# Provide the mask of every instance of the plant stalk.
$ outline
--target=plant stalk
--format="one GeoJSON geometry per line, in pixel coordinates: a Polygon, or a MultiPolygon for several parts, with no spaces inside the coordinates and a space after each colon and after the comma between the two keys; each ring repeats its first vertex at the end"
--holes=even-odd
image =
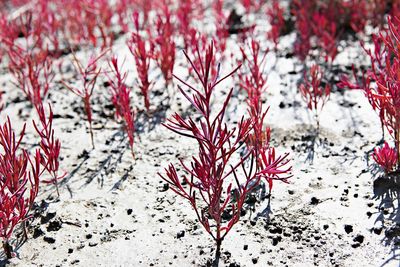
{"type": "Polygon", "coordinates": [[[92,127],[92,123],[90,121],[89,124],[89,130],[91,138],[91,141],[93,149],[95,149],[94,140],[94,136],[92,127]]]}
{"type": "Polygon", "coordinates": [[[221,254],[221,247],[222,241],[221,239],[217,239],[216,242],[216,252],[214,261],[213,266],[213,267],[217,267],[219,266],[219,262],[221,254]]]}
{"type": "Polygon", "coordinates": [[[5,240],[4,242],[3,240],[3,246],[4,252],[7,258],[7,259],[11,259],[12,257],[12,248],[8,241],[9,240],[5,240]]]}
{"type": "Polygon", "coordinates": [[[400,129],[396,131],[395,136],[396,138],[395,143],[397,154],[397,168],[399,171],[400,167],[400,129]]]}

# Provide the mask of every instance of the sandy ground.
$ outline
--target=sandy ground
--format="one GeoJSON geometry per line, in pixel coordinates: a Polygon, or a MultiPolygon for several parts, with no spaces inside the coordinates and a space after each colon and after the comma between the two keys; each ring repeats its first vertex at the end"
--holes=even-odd
{"type": "MultiPolygon", "coordinates": [[[[54,126],[63,146],[61,168],[69,173],[62,183],[60,200],[56,202],[54,187],[43,185],[37,201],[37,209],[29,228],[29,240],[17,249],[18,256],[10,261],[12,266],[209,266],[214,256],[212,240],[195,220],[194,212],[188,204],[169,190],[157,174],[170,162],[177,162],[179,158],[187,159],[196,152],[195,144],[167,130],[161,123],[174,112],[191,112],[177,92],[171,106],[167,108],[167,92],[163,87],[163,82],[160,78],[153,91],[152,104],[157,109],[151,117],[140,111],[143,107],[138,89],[134,88],[133,101],[137,110],[136,161],[130,156],[126,137],[120,125],[113,120],[113,111],[108,99],[107,90],[100,81],[94,97],[94,123],[96,148],[92,151],[81,101],[56,82],[49,99],[53,104],[55,115],[54,126]]],[[[265,99],[270,108],[267,121],[272,130],[272,142],[281,152],[291,152],[294,174],[289,184],[275,183],[270,205],[261,186],[247,202],[245,214],[223,243],[221,266],[399,266],[397,249],[400,226],[398,222],[398,194],[400,187],[395,178],[383,178],[367,155],[382,138],[379,119],[361,92],[341,92],[335,88],[321,115],[321,131],[317,137],[314,133],[315,121],[297,92],[296,80],[302,75],[298,60],[286,57],[282,51],[277,55],[271,51],[268,57],[269,89],[265,99]]],[[[23,144],[31,148],[38,140],[29,124],[35,113],[19,91],[12,86],[10,75],[0,75],[0,84],[9,94],[9,103],[1,114],[3,119],[10,114],[16,129],[21,129],[23,122],[27,120],[30,130],[23,144]]],[[[362,63],[361,50],[349,48],[339,55],[334,68],[341,71],[352,62],[362,63]]],[[[236,86],[235,96],[229,109],[228,119],[233,120],[245,111],[244,94],[236,86]]],[[[132,84],[135,77],[133,62],[124,44],[126,35],[116,41],[114,50],[122,58],[127,57],[126,68],[132,72],[128,81],[132,84]]],[[[176,72],[181,77],[187,75],[182,67],[185,63],[182,53],[178,53],[176,72]]],[[[280,41],[283,49],[292,42],[293,36],[287,36],[280,41]]],[[[221,91],[235,85],[232,79],[222,86],[221,91]]],[[[227,74],[231,64],[229,60],[224,69],[227,74]]],[[[232,40],[227,46],[236,49],[232,40]]],[[[337,81],[337,75],[332,77],[332,81],[337,81]]],[[[159,77],[156,71],[153,77],[159,77]]]]}

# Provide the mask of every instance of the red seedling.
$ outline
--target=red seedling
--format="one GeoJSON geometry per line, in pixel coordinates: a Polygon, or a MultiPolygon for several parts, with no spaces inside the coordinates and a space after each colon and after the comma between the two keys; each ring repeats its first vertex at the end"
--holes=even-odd
{"type": "Polygon", "coordinates": [[[174,31],[174,27],[171,21],[171,15],[167,1],[164,1],[161,8],[161,12],[157,16],[155,22],[155,27],[156,35],[153,41],[154,42],[155,52],[154,57],[162,73],[167,86],[171,83],[172,77],[175,61],[175,50],[174,31]]]}
{"type": "Polygon", "coordinates": [[[278,43],[279,42],[279,38],[281,35],[284,29],[285,25],[285,21],[284,14],[285,10],[281,7],[278,0],[273,0],[272,5],[268,8],[266,12],[271,26],[271,28],[267,35],[268,38],[274,42],[276,51],[278,43]]]}
{"type": "Polygon", "coordinates": [[[13,46],[8,50],[9,64],[9,70],[13,75],[17,83],[17,87],[21,89],[34,107],[39,107],[43,102],[48,93],[52,81],[55,75],[52,68],[52,61],[47,50],[43,50],[37,53],[25,50],[17,46],[13,46]]]}
{"type": "Polygon", "coordinates": [[[43,182],[48,183],[54,184],[56,188],[57,196],[60,196],[59,190],[59,186],[58,181],[65,177],[66,173],[59,175],[59,160],[60,154],[61,144],[60,140],[54,137],[53,120],[53,113],[50,103],[49,105],[49,113],[48,117],[42,105],[37,110],[39,118],[40,124],[39,126],[34,120],[33,122],[34,128],[39,135],[41,139],[40,144],[42,155],[42,159],[41,163],[44,168],[52,178],[49,180],[43,180],[43,182]]]}
{"type": "Polygon", "coordinates": [[[241,3],[244,8],[245,8],[246,12],[246,13],[250,14],[253,11],[257,11],[261,8],[262,4],[263,1],[253,0],[241,0],[241,3]]]}
{"type": "Polygon", "coordinates": [[[188,55],[184,52],[187,59],[196,73],[201,89],[197,89],[188,83],[175,76],[174,77],[184,84],[191,93],[187,93],[184,89],[178,86],[182,94],[198,112],[200,119],[190,117],[186,120],[179,114],[174,115],[165,126],[172,131],[183,136],[195,139],[198,145],[198,156],[193,156],[191,164],[186,164],[181,159],[181,167],[186,174],[179,176],[174,165],[170,164],[165,170],[165,175],[160,175],[169,185],[172,191],[189,201],[195,211],[197,218],[216,243],[216,263],[219,259],[221,243],[232,228],[239,220],[246,196],[259,182],[262,175],[272,175],[279,172],[276,165],[265,162],[268,166],[259,172],[254,171],[254,168],[247,169],[247,162],[253,167],[254,161],[251,150],[235,162],[233,155],[239,155],[239,149],[249,137],[253,123],[251,119],[241,119],[236,128],[230,129],[224,121],[225,114],[234,89],[229,91],[220,109],[216,110],[211,104],[218,85],[236,72],[240,66],[227,75],[219,79],[219,72],[215,75],[211,74],[214,51],[214,47],[212,43],[206,51],[205,56],[201,63],[202,69],[197,69],[188,55]],[[223,214],[230,214],[230,219],[224,220],[223,214]],[[239,177],[244,179],[244,184],[240,184],[239,177]],[[236,182],[237,188],[233,190],[233,182],[236,182]]]}
{"type": "Polygon", "coordinates": [[[135,159],[133,145],[134,147],[134,136],[135,130],[134,117],[134,113],[131,107],[130,98],[130,91],[127,87],[125,83],[126,73],[122,74],[118,66],[118,61],[117,57],[113,57],[110,63],[110,67],[113,74],[114,74],[114,78],[109,77],[109,81],[111,86],[112,102],[116,110],[116,118],[122,117],[125,123],[125,128],[128,135],[131,152],[133,158],[135,159]]]}
{"type": "Polygon", "coordinates": [[[87,67],[83,67],[82,63],[78,60],[74,53],[73,54],[75,64],[78,72],[79,72],[80,76],[84,88],[79,88],[73,87],[62,81],[63,85],[68,89],[75,94],[83,99],[84,104],[84,108],[89,124],[89,128],[93,150],[95,148],[94,141],[93,131],[92,126],[92,119],[91,98],[97,79],[101,72],[101,68],[98,68],[97,65],[98,61],[104,56],[107,50],[102,52],[99,56],[95,57],[96,56],[91,56],[86,66],[87,67]]]}
{"type": "MultiPolygon", "coordinates": [[[[338,86],[354,89],[363,89],[372,107],[379,112],[379,116],[382,124],[387,128],[390,135],[394,138],[397,155],[397,161],[400,162],[400,79],[398,74],[400,70],[400,53],[398,49],[400,45],[400,33],[398,29],[400,26],[400,20],[395,17],[388,17],[388,29],[382,31],[378,36],[373,35],[373,39],[375,48],[374,52],[368,49],[364,49],[370,58],[371,66],[363,75],[362,80],[355,83],[350,82],[349,78],[343,76],[338,86]]],[[[354,77],[357,73],[353,67],[354,77]]]]}
{"type": "Polygon", "coordinates": [[[247,50],[243,47],[240,48],[242,54],[243,60],[247,73],[240,73],[239,75],[241,88],[245,90],[247,94],[247,98],[248,112],[254,124],[253,126],[253,130],[247,141],[248,150],[253,152],[253,155],[256,160],[256,170],[259,171],[265,170],[269,166],[274,166],[279,172],[276,176],[272,175],[263,177],[268,181],[270,193],[273,185],[273,180],[277,179],[285,182],[292,176],[288,175],[281,178],[281,174],[291,173],[291,167],[284,169],[289,161],[287,160],[288,154],[275,158],[275,149],[270,146],[270,128],[268,127],[264,129],[264,122],[268,109],[265,111],[263,110],[262,95],[267,89],[267,77],[264,73],[265,61],[268,50],[261,54],[260,45],[256,40],[251,40],[251,44],[247,50]],[[250,53],[246,53],[248,49],[250,53]]]}
{"type": "Polygon", "coordinates": [[[128,46],[131,52],[134,57],[139,80],[139,87],[142,94],[144,98],[144,104],[147,111],[149,113],[150,103],[149,92],[151,88],[152,83],[149,79],[149,74],[150,62],[154,55],[154,44],[151,42],[146,42],[144,38],[140,34],[139,15],[136,11],[133,15],[133,17],[135,28],[135,32],[133,32],[130,41],[128,42],[128,46]]]}
{"type": "Polygon", "coordinates": [[[202,2],[198,0],[179,0],[179,7],[176,11],[176,17],[178,24],[177,30],[182,38],[184,43],[184,47],[187,52],[191,46],[191,40],[193,27],[192,24],[193,19],[201,17],[203,9],[202,2]]]}
{"type": "Polygon", "coordinates": [[[21,141],[25,133],[25,124],[18,138],[12,128],[11,122],[8,117],[6,122],[0,128],[0,145],[3,151],[0,154],[0,236],[2,239],[4,252],[7,258],[12,258],[14,255],[10,241],[15,228],[17,224],[25,222],[29,217],[29,212],[33,205],[35,199],[38,193],[39,184],[39,180],[41,173],[40,167],[41,157],[40,152],[37,150],[33,159],[31,159],[27,151],[20,148],[21,141]]]}
{"type": "Polygon", "coordinates": [[[395,170],[398,162],[397,156],[397,152],[395,148],[391,148],[387,142],[385,140],[383,147],[379,148],[379,147],[375,148],[373,154],[372,153],[373,158],[375,161],[385,172],[387,174],[395,170]]]}
{"type": "Polygon", "coordinates": [[[227,25],[228,17],[225,15],[223,7],[224,3],[224,0],[216,0],[214,1],[213,2],[213,10],[214,14],[215,22],[214,22],[216,30],[215,34],[216,34],[218,42],[217,43],[218,49],[216,50],[220,51],[221,55],[223,55],[226,48],[226,43],[227,39],[229,36],[229,30],[227,25]]]}
{"type": "Polygon", "coordinates": [[[307,73],[304,74],[304,84],[301,84],[299,88],[301,94],[303,98],[306,102],[309,110],[314,111],[316,119],[317,126],[317,130],[319,130],[319,114],[322,110],[330,95],[331,88],[329,84],[326,84],[324,87],[321,83],[323,76],[323,71],[318,65],[314,64],[311,68],[309,74],[311,78],[311,82],[308,78],[307,73]]]}

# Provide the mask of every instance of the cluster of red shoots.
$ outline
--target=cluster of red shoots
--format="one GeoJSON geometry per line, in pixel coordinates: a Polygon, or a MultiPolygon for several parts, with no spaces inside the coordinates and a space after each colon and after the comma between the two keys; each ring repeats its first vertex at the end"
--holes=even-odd
{"type": "Polygon", "coordinates": [[[131,152],[133,159],[134,157],[134,134],[135,130],[134,117],[134,113],[130,101],[130,89],[126,86],[125,81],[127,75],[126,73],[122,73],[118,65],[118,60],[116,56],[111,59],[110,66],[111,70],[115,78],[110,77],[109,80],[111,88],[112,102],[114,106],[116,111],[116,115],[117,119],[122,118],[124,122],[126,133],[127,131],[131,152]]]}
{"type": "Polygon", "coordinates": [[[222,241],[235,224],[239,221],[243,205],[248,194],[259,182],[262,177],[279,177],[283,175],[288,177],[291,168],[285,168],[288,162],[285,158],[275,159],[274,151],[260,149],[255,153],[255,146],[249,146],[245,155],[239,156],[240,148],[251,138],[255,123],[254,118],[241,119],[236,128],[229,128],[224,119],[234,88],[229,91],[222,107],[216,110],[211,104],[218,85],[232,75],[239,69],[240,65],[227,75],[219,79],[219,67],[212,66],[215,55],[213,42],[206,50],[200,69],[195,66],[192,59],[185,53],[187,59],[196,74],[200,88],[176,77],[191,92],[189,93],[179,86],[179,90],[197,112],[200,117],[200,121],[191,116],[185,120],[180,114],[176,114],[164,125],[173,132],[186,137],[195,139],[198,145],[198,155],[192,157],[192,161],[188,164],[181,160],[180,165],[186,174],[179,175],[175,166],[171,163],[165,170],[165,174],[160,175],[170,186],[171,190],[189,201],[195,212],[199,221],[216,242],[218,258],[222,241]],[[224,221],[222,215],[226,213],[230,214],[230,219],[224,221]],[[212,74],[213,67],[218,70],[216,74],[212,74]],[[258,164],[260,158],[262,164],[258,164]],[[236,183],[236,190],[233,189],[236,183]]]}
{"type": "Polygon", "coordinates": [[[370,59],[371,63],[371,68],[362,73],[362,78],[357,80],[357,71],[353,66],[353,71],[355,82],[353,82],[346,76],[342,77],[339,86],[343,88],[358,89],[363,90],[371,105],[378,113],[384,130],[385,127],[393,138],[395,144],[395,148],[389,148],[387,142],[382,149],[375,149],[374,158],[379,165],[387,172],[399,169],[400,155],[400,79],[398,74],[400,70],[400,53],[399,49],[400,43],[400,34],[399,30],[400,24],[400,20],[395,17],[388,17],[388,29],[384,29],[377,35],[373,35],[374,47],[374,51],[364,48],[370,59]]]}
{"type": "Polygon", "coordinates": [[[272,27],[267,36],[277,45],[280,35],[287,32],[287,28],[293,21],[296,38],[294,45],[294,53],[304,62],[308,56],[316,56],[311,52],[316,51],[319,57],[323,58],[327,62],[332,62],[336,58],[340,41],[346,38],[350,34],[359,33],[363,33],[365,28],[369,23],[375,26],[382,25],[385,13],[390,5],[390,10],[394,14],[399,11],[400,4],[396,1],[372,0],[374,1],[353,0],[349,1],[345,0],[330,0],[326,1],[312,0],[293,0],[288,6],[288,11],[286,12],[278,2],[274,0],[271,5],[267,10],[267,14],[272,27]],[[285,22],[284,13],[289,13],[293,16],[285,22]]]}
{"type": "MultiPolygon", "coordinates": [[[[0,126],[0,145],[2,149],[0,156],[0,235],[3,242],[3,246],[4,252],[7,258],[12,258],[14,255],[10,241],[15,228],[18,224],[23,223],[29,218],[29,213],[34,203],[35,199],[38,194],[40,177],[43,171],[40,167],[43,159],[39,150],[36,150],[33,156],[20,146],[25,133],[25,124],[18,137],[13,130],[11,122],[8,117],[6,122],[0,126]]],[[[24,225],[24,233],[26,234],[24,225]]]]}
{"type": "Polygon", "coordinates": [[[290,176],[283,174],[290,173],[291,167],[286,169],[282,168],[288,163],[288,153],[282,156],[276,157],[275,148],[270,145],[270,133],[271,131],[269,127],[264,128],[264,122],[269,108],[263,109],[262,95],[267,91],[267,77],[264,70],[266,57],[268,53],[268,49],[262,55],[259,42],[252,39],[249,46],[240,48],[242,55],[244,68],[246,69],[239,73],[240,86],[247,94],[247,98],[248,112],[253,124],[252,130],[247,138],[247,149],[252,152],[254,159],[256,159],[256,170],[268,182],[270,193],[273,186],[273,180],[280,180],[286,182],[290,176]]]}
{"type": "Polygon", "coordinates": [[[92,123],[92,117],[91,98],[98,78],[101,72],[101,68],[98,67],[98,63],[99,59],[103,57],[106,52],[107,51],[103,51],[100,55],[96,56],[91,56],[88,61],[85,67],[83,65],[73,52],[75,66],[77,71],[80,76],[82,87],[74,87],[70,85],[63,81],[62,82],[69,90],[81,98],[82,98],[84,106],[84,110],[86,114],[89,125],[89,129],[92,145],[95,149],[94,138],[92,123]]]}
{"type": "Polygon", "coordinates": [[[311,66],[309,75],[311,80],[308,79],[308,74],[304,72],[304,83],[301,84],[299,88],[301,94],[304,100],[307,104],[308,109],[314,112],[316,120],[317,125],[317,129],[319,129],[319,114],[322,110],[330,95],[331,89],[329,83],[324,86],[322,84],[323,73],[322,68],[315,64],[311,66]]]}

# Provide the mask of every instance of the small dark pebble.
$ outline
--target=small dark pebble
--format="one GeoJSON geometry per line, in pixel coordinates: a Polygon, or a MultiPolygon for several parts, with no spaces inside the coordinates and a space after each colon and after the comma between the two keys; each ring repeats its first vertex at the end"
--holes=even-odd
{"type": "Polygon", "coordinates": [[[243,249],[246,250],[248,249],[248,245],[246,245],[248,244],[244,245],[243,249]]]}
{"type": "Polygon", "coordinates": [[[354,242],[363,243],[364,239],[364,236],[362,235],[357,235],[353,240],[354,242]]]}
{"type": "Polygon", "coordinates": [[[127,210],[127,214],[130,215],[132,214],[133,210],[131,208],[127,210]]]}
{"type": "Polygon", "coordinates": [[[33,234],[33,238],[37,238],[45,233],[39,228],[35,228],[33,234]]]}
{"type": "Polygon", "coordinates": [[[41,222],[39,223],[44,224],[46,224],[47,223],[56,216],[56,212],[48,212],[46,215],[42,216],[41,217],[41,222]]]}
{"type": "Polygon", "coordinates": [[[383,228],[381,227],[377,228],[374,228],[373,230],[375,234],[380,235],[382,232],[383,228]]]}
{"type": "Polygon", "coordinates": [[[311,205],[317,205],[319,203],[319,199],[315,197],[312,197],[311,200],[311,205]]]}
{"type": "Polygon", "coordinates": [[[62,226],[60,222],[58,221],[53,221],[49,223],[47,227],[47,231],[49,232],[54,231],[59,231],[57,230],[61,229],[62,226]]]}
{"type": "Polygon", "coordinates": [[[54,238],[45,236],[44,238],[43,238],[45,242],[52,244],[55,243],[56,240],[54,238]]]}
{"type": "Polygon", "coordinates": [[[178,239],[184,237],[185,236],[185,232],[183,229],[181,232],[180,230],[177,234],[177,237],[178,239]]]}
{"type": "Polygon", "coordinates": [[[344,228],[345,232],[348,234],[352,232],[353,232],[353,226],[351,225],[345,225],[344,228]]]}

